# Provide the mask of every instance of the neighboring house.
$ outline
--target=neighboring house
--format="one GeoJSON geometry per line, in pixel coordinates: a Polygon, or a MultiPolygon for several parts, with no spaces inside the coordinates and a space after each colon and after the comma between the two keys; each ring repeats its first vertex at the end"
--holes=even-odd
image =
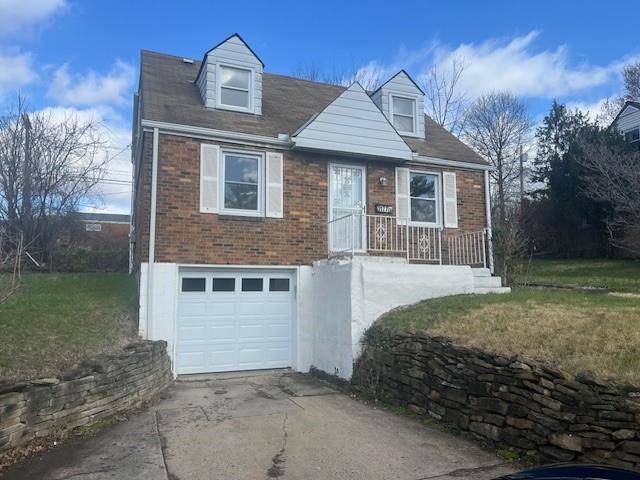
{"type": "Polygon", "coordinates": [[[128,249],[130,244],[129,237],[131,220],[129,215],[121,214],[79,212],[72,215],[76,221],[72,223],[67,231],[61,237],[59,243],[61,246],[85,248],[89,250],[120,249],[128,249]]]}
{"type": "Polygon", "coordinates": [[[624,105],[619,113],[616,117],[613,122],[619,131],[623,134],[626,141],[640,145],[640,102],[631,101],[627,101],[624,105]]]}
{"type": "Polygon", "coordinates": [[[177,374],[289,367],[305,372],[312,366],[349,379],[363,331],[385,311],[431,297],[462,293],[502,291],[499,278],[490,275],[489,165],[481,157],[424,114],[424,93],[405,71],[398,72],[372,93],[355,83],[347,87],[308,81],[265,72],[263,62],[239,35],[233,35],[204,54],[203,62],[149,51],[142,51],[140,85],[135,98],[133,142],[134,188],[132,232],[133,269],[140,277],[140,335],[168,341],[177,374]]]}

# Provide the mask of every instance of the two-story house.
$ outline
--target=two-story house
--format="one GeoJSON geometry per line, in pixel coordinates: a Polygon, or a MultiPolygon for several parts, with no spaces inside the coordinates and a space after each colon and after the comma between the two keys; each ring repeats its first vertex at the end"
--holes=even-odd
{"type": "Polygon", "coordinates": [[[143,50],[139,89],[135,97],[133,137],[134,188],[132,231],[133,271],[138,274],[140,293],[140,332],[143,337],[168,340],[176,374],[289,367],[305,372],[312,366],[349,378],[363,331],[386,310],[431,297],[462,293],[502,291],[499,278],[491,276],[489,186],[489,166],[481,157],[424,114],[424,92],[405,71],[399,71],[373,92],[356,83],[344,86],[314,82],[266,72],[264,62],[239,35],[233,35],[205,53],[202,61],[143,50]]]}

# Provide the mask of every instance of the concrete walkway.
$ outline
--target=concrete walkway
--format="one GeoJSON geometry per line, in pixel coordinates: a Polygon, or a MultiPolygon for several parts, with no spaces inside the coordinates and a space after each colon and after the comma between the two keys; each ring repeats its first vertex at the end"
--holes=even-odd
{"type": "Polygon", "coordinates": [[[2,479],[75,479],[92,480],[115,479],[193,480],[206,479],[411,479],[490,479],[511,472],[513,467],[502,464],[499,458],[467,440],[424,426],[420,422],[365,405],[327,387],[311,377],[291,373],[272,372],[252,375],[223,375],[182,379],[167,391],[158,405],[89,439],[76,440],[39,456],[7,472],[2,479]]]}

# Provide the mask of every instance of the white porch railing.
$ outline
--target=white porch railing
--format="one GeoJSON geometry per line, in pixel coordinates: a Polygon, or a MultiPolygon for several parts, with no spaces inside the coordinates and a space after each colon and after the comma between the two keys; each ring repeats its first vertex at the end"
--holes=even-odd
{"type": "Polygon", "coordinates": [[[447,238],[447,248],[449,264],[454,265],[461,265],[482,266],[487,269],[487,228],[480,231],[455,235],[447,238]]]}
{"type": "Polygon", "coordinates": [[[372,252],[406,256],[408,260],[442,263],[442,229],[429,227],[410,225],[408,219],[391,216],[362,214],[350,214],[328,221],[329,255],[354,254],[358,252],[372,252]]]}

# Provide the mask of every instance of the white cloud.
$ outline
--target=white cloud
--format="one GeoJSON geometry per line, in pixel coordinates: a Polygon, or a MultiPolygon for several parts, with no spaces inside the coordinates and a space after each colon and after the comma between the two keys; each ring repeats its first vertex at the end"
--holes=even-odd
{"type": "Polygon", "coordinates": [[[66,0],[0,0],[0,35],[6,35],[23,32],[28,29],[48,19],[55,13],[64,8],[66,4],[66,0]]]}
{"type": "Polygon", "coordinates": [[[6,94],[32,83],[38,77],[33,69],[31,55],[28,53],[22,53],[18,51],[4,51],[0,50],[0,95],[6,94]]]}
{"type": "Polygon", "coordinates": [[[575,64],[571,62],[569,49],[564,44],[550,50],[536,50],[533,45],[540,34],[536,30],[525,35],[506,40],[491,39],[480,43],[461,44],[455,48],[435,47],[433,61],[436,65],[448,65],[453,58],[461,58],[467,65],[460,81],[460,87],[473,97],[477,96],[489,90],[509,90],[515,94],[528,97],[551,98],[577,93],[607,84],[615,77],[620,63],[605,65],[575,64]]]}
{"type": "Polygon", "coordinates": [[[132,169],[129,144],[131,139],[131,134],[128,122],[112,108],[102,106],[82,109],[73,107],[49,107],[41,110],[52,116],[54,120],[62,121],[66,118],[75,117],[83,121],[91,121],[98,125],[99,134],[106,144],[106,150],[104,154],[108,159],[105,180],[97,186],[93,193],[84,200],[80,210],[87,211],[109,213],[129,213],[130,209],[131,189],[131,173],[132,169]]]}
{"type": "Polygon", "coordinates": [[[91,106],[113,104],[124,105],[130,103],[130,94],[134,83],[135,69],[131,64],[118,60],[108,73],[101,75],[91,70],[85,74],[70,74],[68,65],[61,66],[54,72],[52,81],[48,91],[48,95],[63,105],[84,106],[91,106]]]}

